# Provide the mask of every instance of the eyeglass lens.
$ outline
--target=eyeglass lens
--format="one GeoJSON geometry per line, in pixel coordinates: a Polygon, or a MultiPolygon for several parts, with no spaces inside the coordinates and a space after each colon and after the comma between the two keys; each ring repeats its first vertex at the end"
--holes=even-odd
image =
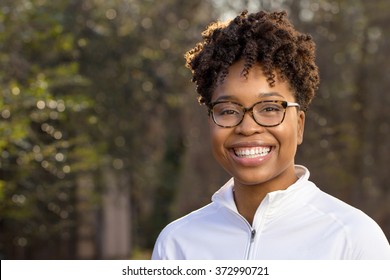
{"type": "Polygon", "coordinates": [[[249,112],[258,124],[264,126],[275,126],[279,124],[283,121],[285,113],[286,103],[285,101],[266,101],[257,103],[251,108],[247,109],[241,105],[236,103],[230,102],[223,102],[214,104],[211,111],[214,122],[218,125],[224,127],[233,127],[241,123],[243,119],[246,112],[249,112]]]}

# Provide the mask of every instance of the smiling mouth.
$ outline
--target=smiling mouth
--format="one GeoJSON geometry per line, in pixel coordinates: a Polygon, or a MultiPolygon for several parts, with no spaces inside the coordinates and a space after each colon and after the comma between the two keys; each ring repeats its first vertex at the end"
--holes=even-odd
{"type": "Polygon", "coordinates": [[[271,147],[246,147],[244,148],[235,148],[233,149],[234,153],[237,157],[244,158],[250,158],[263,157],[267,155],[271,152],[271,147]]]}

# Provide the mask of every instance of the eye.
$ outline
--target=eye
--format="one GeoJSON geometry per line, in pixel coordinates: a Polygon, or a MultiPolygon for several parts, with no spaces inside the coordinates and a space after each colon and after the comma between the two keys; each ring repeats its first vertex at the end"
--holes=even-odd
{"type": "Polygon", "coordinates": [[[233,104],[229,104],[219,103],[221,104],[216,104],[213,109],[214,113],[215,114],[219,116],[229,116],[240,115],[241,113],[241,111],[239,107],[233,104]]]}
{"type": "Polygon", "coordinates": [[[283,107],[278,104],[260,104],[262,105],[257,107],[259,108],[256,108],[256,111],[260,113],[274,113],[279,112],[283,110],[283,107]]]}
{"type": "Polygon", "coordinates": [[[218,112],[219,115],[232,115],[239,114],[239,111],[238,111],[234,109],[224,109],[218,112]]]}
{"type": "Polygon", "coordinates": [[[271,112],[278,111],[282,110],[280,108],[280,106],[274,105],[269,105],[265,107],[262,109],[262,110],[266,112],[271,112]]]}

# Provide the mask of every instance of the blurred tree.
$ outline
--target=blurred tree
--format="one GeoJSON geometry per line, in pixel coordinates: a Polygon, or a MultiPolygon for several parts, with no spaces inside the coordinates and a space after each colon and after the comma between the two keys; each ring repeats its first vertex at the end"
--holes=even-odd
{"type": "Polygon", "coordinates": [[[50,258],[56,248],[55,258],[67,258],[74,255],[73,239],[76,220],[74,206],[75,201],[74,188],[76,174],[96,169],[98,164],[97,156],[100,150],[91,146],[89,135],[78,133],[87,127],[93,101],[83,94],[84,89],[89,85],[89,81],[80,75],[73,35],[64,30],[61,3],[55,5],[41,1],[19,1],[2,1],[0,9],[0,24],[2,31],[0,36],[1,92],[0,154],[1,158],[0,219],[0,250],[6,258],[50,258]]]}
{"type": "Polygon", "coordinates": [[[184,68],[183,54],[208,19],[206,11],[210,10],[207,3],[199,2],[166,1],[162,2],[148,1],[91,1],[75,2],[71,10],[76,11],[77,17],[73,20],[74,26],[70,29],[77,30],[77,41],[82,43],[80,53],[81,72],[93,82],[88,92],[96,101],[95,111],[102,121],[98,122],[96,137],[105,142],[108,148],[107,161],[103,172],[112,172],[121,178],[117,185],[118,191],[130,191],[132,243],[135,248],[151,248],[158,233],[170,218],[170,206],[177,188],[177,180],[182,168],[183,142],[182,115],[185,110],[185,93],[188,87],[189,74],[184,68]]]}
{"type": "MultiPolygon", "coordinates": [[[[170,219],[170,203],[174,198],[184,150],[181,118],[189,74],[184,68],[182,55],[209,19],[207,12],[193,13],[197,11],[210,11],[207,3],[171,1],[162,2],[113,0],[109,1],[59,1],[52,3],[43,0],[2,2],[1,24],[6,32],[2,35],[3,68],[21,72],[18,77],[9,72],[2,80],[5,109],[2,110],[2,126],[11,135],[2,142],[2,180],[1,197],[5,203],[1,207],[1,252],[12,258],[105,258],[107,236],[118,228],[109,229],[131,218],[131,225],[125,226],[123,236],[133,230],[132,239],[133,247],[151,247],[161,227],[170,219]],[[30,154],[29,161],[17,161],[10,150],[15,141],[11,136],[29,144],[30,154]],[[48,239],[70,249],[61,256],[54,245],[45,251],[35,249],[48,239]],[[35,78],[44,97],[32,92],[32,84],[27,82],[35,78]],[[38,197],[43,201],[43,209],[31,210],[38,197]],[[57,195],[64,199],[63,206],[69,208],[66,213],[56,201],[57,195]],[[104,210],[116,203],[123,205],[122,210],[104,210]],[[58,213],[50,222],[44,223],[50,211],[58,213]],[[21,178],[28,183],[29,194],[24,194],[21,178]],[[67,235],[69,245],[56,237],[67,235]],[[20,101],[30,100],[29,106],[22,107],[20,101]],[[20,216],[20,223],[16,222],[14,212],[20,216]],[[101,192],[110,199],[100,199],[101,192]],[[22,212],[19,204],[23,204],[26,211],[22,212]],[[29,229],[19,225],[30,224],[29,229]],[[117,217],[112,213],[120,213],[121,218],[117,217]],[[20,250],[20,255],[13,251],[20,250]],[[19,68],[21,63],[25,70],[19,68]]],[[[18,155],[25,152],[17,145],[13,153],[18,155]]],[[[112,244],[108,245],[126,248],[130,244],[112,244]]],[[[126,255],[113,255],[111,251],[109,257],[126,257],[126,255]]]]}
{"type": "Polygon", "coordinates": [[[389,4],[384,0],[374,2],[345,0],[330,1],[326,0],[235,1],[229,0],[212,1],[70,0],[2,0],[0,6],[0,256],[7,258],[118,258],[137,257],[136,252],[151,249],[158,233],[170,221],[209,202],[212,195],[229,177],[214,161],[208,147],[207,111],[196,103],[195,87],[190,82],[190,73],[184,66],[183,54],[200,39],[200,33],[212,19],[230,18],[248,7],[249,11],[287,9],[297,27],[314,35],[318,48],[317,57],[321,72],[321,87],[307,116],[304,144],[300,147],[297,162],[309,166],[314,181],[323,189],[363,209],[380,223],[389,237],[390,231],[390,193],[386,184],[389,155],[389,95],[385,94],[389,85],[387,28],[389,4]]]}

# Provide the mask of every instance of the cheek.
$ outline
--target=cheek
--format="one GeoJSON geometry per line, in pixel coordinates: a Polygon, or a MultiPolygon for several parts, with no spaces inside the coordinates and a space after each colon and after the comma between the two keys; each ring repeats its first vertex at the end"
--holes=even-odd
{"type": "Polygon", "coordinates": [[[217,131],[217,130],[211,119],[209,119],[209,129],[210,141],[213,151],[218,144],[217,144],[219,141],[219,137],[217,131]]]}
{"type": "Polygon", "coordinates": [[[297,146],[299,143],[298,131],[296,126],[292,124],[288,124],[288,126],[286,122],[286,125],[282,127],[283,126],[277,126],[278,129],[273,131],[273,134],[279,143],[280,147],[280,149],[285,150],[296,150],[297,146]]]}
{"type": "Polygon", "coordinates": [[[291,114],[286,117],[285,121],[281,125],[276,127],[275,133],[275,137],[278,139],[282,146],[286,146],[291,149],[296,149],[298,145],[302,144],[303,138],[304,124],[305,118],[304,114],[300,114],[296,115],[291,114]]]}
{"type": "Polygon", "coordinates": [[[214,126],[216,125],[211,124],[210,127],[210,139],[213,150],[220,149],[220,148],[223,144],[224,139],[223,134],[219,129],[214,126]]]}
{"type": "Polygon", "coordinates": [[[212,123],[210,125],[210,139],[212,151],[214,156],[217,160],[221,157],[223,157],[224,151],[224,147],[228,136],[225,130],[218,127],[212,123]]]}

